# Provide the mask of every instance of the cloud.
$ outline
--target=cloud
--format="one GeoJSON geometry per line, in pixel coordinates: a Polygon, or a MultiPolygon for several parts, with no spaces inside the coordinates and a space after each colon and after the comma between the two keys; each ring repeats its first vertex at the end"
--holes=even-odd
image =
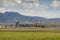
{"type": "Polygon", "coordinates": [[[10,6],[8,5],[12,6],[16,4],[12,1],[6,0],[4,1],[3,2],[4,6],[7,5],[5,6],[10,6]]]}
{"type": "Polygon", "coordinates": [[[23,2],[20,0],[14,0],[19,4],[23,2]]]}
{"type": "MultiPolygon", "coordinates": [[[[42,17],[48,17],[50,14],[48,14],[47,9],[48,7],[39,3],[39,0],[4,0],[2,4],[3,4],[4,9],[3,9],[4,13],[5,11],[16,11],[16,12],[19,12],[19,13],[27,16],[42,16],[42,17]]],[[[2,9],[1,10],[2,10],[2,9]]],[[[2,12],[2,11],[1,12],[2,12]]]]}
{"type": "Polygon", "coordinates": [[[25,8],[32,8],[33,6],[33,4],[31,3],[22,3],[22,7],[25,8]]]}
{"type": "Polygon", "coordinates": [[[54,8],[60,7],[60,1],[56,0],[52,1],[52,4],[50,6],[54,8]]]}
{"type": "Polygon", "coordinates": [[[39,5],[40,7],[40,5],[38,1],[39,0],[26,0],[22,1],[22,6],[25,8],[38,8],[39,5]]]}
{"type": "Polygon", "coordinates": [[[57,10],[60,11],[59,7],[60,8],[60,1],[57,0],[52,0],[52,2],[49,1],[44,1],[44,0],[0,0],[0,12],[5,12],[5,11],[13,11],[13,12],[19,12],[20,14],[27,15],[27,16],[41,16],[42,17],[50,18],[50,17],[57,17],[60,12],[56,12],[57,10]],[[52,10],[53,8],[58,8],[58,9],[56,9],[56,11],[54,11],[55,9],[54,10],[52,10]],[[49,8],[50,6],[51,8],[49,8]],[[50,4],[48,5],[48,4],[50,4]],[[42,2],[43,1],[43,2],[42,2]],[[58,14],[57,14],[58,13],[58,14]],[[57,16],[56,16],[57,15],[57,16]]]}
{"type": "Polygon", "coordinates": [[[0,8],[0,12],[4,12],[3,13],[7,10],[4,8],[0,8]]]}
{"type": "Polygon", "coordinates": [[[8,8],[26,8],[24,9],[28,8],[26,9],[30,8],[34,8],[32,7],[37,8],[39,7],[37,6],[41,6],[40,5],[38,0],[3,0],[1,1],[2,3],[0,5],[2,4],[3,7],[8,8]]]}
{"type": "Polygon", "coordinates": [[[38,0],[3,0],[1,1],[2,3],[1,2],[2,6],[8,10],[10,9],[10,10],[14,9],[12,10],[19,10],[17,11],[22,10],[24,11],[25,9],[29,10],[32,9],[30,10],[39,8],[40,4],[38,0]]]}

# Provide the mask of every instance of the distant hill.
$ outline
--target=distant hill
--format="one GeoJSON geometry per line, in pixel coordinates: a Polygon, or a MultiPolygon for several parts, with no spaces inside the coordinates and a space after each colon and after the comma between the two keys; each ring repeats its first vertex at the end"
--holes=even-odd
{"type": "Polygon", "coordinates": [[[23,22],[28,22],[35,21],[33,22],[40,21],[44,21],[48,20],[48,19],[41,17],[40,17],[32,16],[34,17],[30,16],[25,16],[20,14],[16,12],[6,12],[4,13],[0,13],[0,22],[18,22],[16,21],[23,22]]]}
{"type": "Polygon", "coordinates": [[[0,22],[18,22],[16,21],[21,22],[38,22],[44,24],[50,24],[48,25],[52,24],[56,24],[60,25],[60,18],[52,18],[48,19],[43,17],[31,16],[25,16],[20,14],[16,12],[6,12],[4,13],[0,13],[0,22]]]}

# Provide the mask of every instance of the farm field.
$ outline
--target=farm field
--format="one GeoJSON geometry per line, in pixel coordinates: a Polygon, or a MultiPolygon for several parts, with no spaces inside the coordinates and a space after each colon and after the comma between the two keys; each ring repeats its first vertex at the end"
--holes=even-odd
{"type": "Polygon", "coordinates": [[[13,29],[15,28],[11,29],[12,28],[6,29],[4,28],[3,30],[1,27],[0,32],[0,40],[60,40],[60,29],[56,29],[55,28],[53,29],[52,29],[48,28],[50,29],[44,28],[39,29],[41,28],[23,28],[25,29],[21,28],[19,28],[13,29]],[[27,30],[28,30],[28,31],[27,32],[27,30]]]}

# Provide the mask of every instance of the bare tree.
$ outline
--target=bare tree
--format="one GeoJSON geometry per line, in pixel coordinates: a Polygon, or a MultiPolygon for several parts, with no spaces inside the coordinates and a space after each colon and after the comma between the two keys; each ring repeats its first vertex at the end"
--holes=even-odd
{"type": "Polygon", "coordinates": [[[16,27],[20,26],[19,25],[19,22],[16,22],[16,27]]]}

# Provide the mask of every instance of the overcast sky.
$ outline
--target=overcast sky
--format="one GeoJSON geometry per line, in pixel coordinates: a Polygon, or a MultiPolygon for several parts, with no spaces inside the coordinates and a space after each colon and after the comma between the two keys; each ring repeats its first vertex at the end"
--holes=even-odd
{"type": "Polygon", "coordinates": [[[9,11],[17,12],[23,15],[32,16],[37,16],[49,18],[60,18],[60,0],[0,0],[0,12],[4,12],[9,11]]]}

